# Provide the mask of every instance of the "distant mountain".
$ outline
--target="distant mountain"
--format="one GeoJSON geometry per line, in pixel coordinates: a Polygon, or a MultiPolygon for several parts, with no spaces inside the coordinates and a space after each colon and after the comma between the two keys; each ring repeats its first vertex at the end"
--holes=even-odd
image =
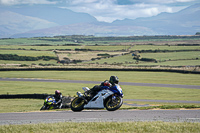
{"type": "Polygon", "coordinates": [[[97,22],[96,18],[88,14],[84,13],[77,13],[67,9],[63,9],[55,7],[35,6],[25,6],[20,8],[16,7],[0,7],[0,38],[9,37],[10,37],[15,34],[22,33],[35,30],[48,28],[63,25],[67,25],[71,24],[80,23],[97,22]]]}
{"type": "Polygon", "coordinates": [[[53,27],[58,25],[58,24],[51,22],[50,22],[46,20],[33,17],[21,15],[21,14],[16,13],[9,11],[3,11],[5,12],[0,12],[0,37],[8,37],[14,34],[25,32],[32,30],[40,29],[45,28],[53,27]]]}
{"type": "Polygon", "coordinates": [[[54,7],[46,7],[38,6],[33,8],[29,7],[17,8],[1,8],[0,11],[3,10],[5,12],[0,14],[0,39],[3,35],[9,37],[30,37],[45,36],[68,35],[76,35],[74,34],[83,35],[108,36],[122,36],[145,35],[193,35],[197,32],[200,32],[200,16],[199,18],[200,10],[200,4],[197,4],[175,13],[162,13],[156,16],[145,18],[131,19],[117,20],[112,23],[98,22],[94,17],[84,13],[78,13],[65,9],[58,8],[54,7]],[[10,16],[9,18],[6,16],[10,16]]]}
{"type": "Polygon", "coordinates": [[[12,38],[25,37],[29,37],[48,36],[67,35],[86,35],[103,36],[128,36],[133,35],[150,34],[154,35],[158,33],[156,33],[150,29],[145,27],[137,26],[128,26],[124,25],[120,26],[113,26],[112,24],[106,23],[97,22],[95,23],[81,23],[63,26],[59,26],[51,28],[36,30],[18,34],[11,36],[12,38]]]}
{"type": "Polygon", "coordinates": [[[82,13],[74,12],[68,9],[66,9],[50,6],[39,5],[36,5],[32,6],[26,6],[18,8],[6,8],[7,10],[21,14],[26,16],[30,16],[35,17],[46,20],[52,22],[56,23],[59,25],[67,25],[77,23],[78,23],[97,22],[96,18],[86,13],[82,13]]]}
{"type": "Polygon", "coordinates": [[[196,5],[191,6],[176,13],[162,13],[156,16],[152,17],[144,18],[140,18],[133,20],[130,19],[120,20],[115,21],[111,24],[120,26],[121,25],[126,25],[133,26],[131,25],[137,26],[141,26],[149,28],[156,32],[160,34],[171,35],[195,34],[196,32],[200,31],[200,4],[196,4],[196,5]]]}

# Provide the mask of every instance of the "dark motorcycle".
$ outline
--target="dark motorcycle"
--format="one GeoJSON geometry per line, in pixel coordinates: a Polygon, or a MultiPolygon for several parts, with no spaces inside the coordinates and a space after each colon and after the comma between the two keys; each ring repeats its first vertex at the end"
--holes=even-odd
{"type": "Polygon", "coordinates": [[[56,101],[54,97],[53,96],[49,96],[45,98],[47,99],[44,100],[44,104],[40,110],[50,110],[55,108],[55,105],[56,101]]]}

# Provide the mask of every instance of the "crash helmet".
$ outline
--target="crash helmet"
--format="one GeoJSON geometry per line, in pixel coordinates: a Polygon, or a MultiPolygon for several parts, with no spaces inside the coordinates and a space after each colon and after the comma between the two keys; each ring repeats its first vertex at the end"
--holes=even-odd
{"type": "Polygon", "coordinates": [[[56,90],[55,93],[55,95],[59,96],[60,94],[61,96],[61,92],[58,90],[56,90]]]}
{"type": "Polygon", "coordinates": [[[119,82],[119,78],[116,76],[111,76],[109,82],[112,84],[118,84],[119,82]]]}

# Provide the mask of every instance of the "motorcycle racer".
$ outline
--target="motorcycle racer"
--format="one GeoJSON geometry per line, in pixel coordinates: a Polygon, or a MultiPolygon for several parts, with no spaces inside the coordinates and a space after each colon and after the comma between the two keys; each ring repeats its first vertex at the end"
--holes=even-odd
{"type": "Polygon", "coordinates": [[[62,93],[58,90],[56,90],[55,93],[55,95],[53,95],[56,101],[55,106],[57,108],[61,109],[62,107],[62,93]]]}
{"type": "Polygon", "coordinates": [[[111,76],[109,81],[107,80],[106,80],[99,85],[96,85],[91,89],[86,92],[86,94],[90,94],[91,96],[92,97],[98,93],[100,91],[104,89],[107,89],[113,86],[114,86],[119,83],[119,78],[116,76],[111,76]]]}

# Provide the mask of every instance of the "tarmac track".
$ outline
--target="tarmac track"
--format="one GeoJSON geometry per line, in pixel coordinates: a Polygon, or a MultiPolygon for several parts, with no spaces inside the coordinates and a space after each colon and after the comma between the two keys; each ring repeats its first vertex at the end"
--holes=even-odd
{"type": "Polygon", "coordinates": [[[17,113],[0,113],[0,125],[17,124],[26,124],[45,123],[66,122],[124,122],[133,121],[131,122],[138,121],[155,121],[176,122],[200,122],[200,110],[119,110],[115,111],[97,110],[84,110],[81,112],[64,111],[44,112],[43,111],[39,112],[17,113]]]}
{"type": "MultiPolygon", "coordinates": [[[[17,113],[0,113],[0,125],[15,124],[22,124],[43,123],[66,122],[113,122],[136,121],[156,121],[179,122],[200,122],[200,110],[198,109],[196,110],[119,110],[115,111],[97,110],[85,110],[81,112],[63,111],[44,112],[44,111],[39,112],[17,113]]],[[[98,84],[101,82],[93,81],[88,81],[66,80],[36,79],[14,78],[0,78],[0,81],[21,81],[44,82],[54,82],[75,83],[94,84],[98,84]]],[[[120,82],[120,85],[144,86],[163,87],[181,88],[190,89],[200,89],[200,86],[188,85],[176,85],[160,84],[140,83],[136,83],[120,82]]],[[[161,100],[157,102],[188,102],[186,101],[172,101],[161,100]]],[[[141,101],[141,100],[133,99],[124,99],[124,101],[141,101]]],[[[200,101],[187,101],[190,103],[194,102],[195,103],[200,103],[200,101]]],[[[148,100],[142,100],[143,101],[150,101],[148,100]]]]}

